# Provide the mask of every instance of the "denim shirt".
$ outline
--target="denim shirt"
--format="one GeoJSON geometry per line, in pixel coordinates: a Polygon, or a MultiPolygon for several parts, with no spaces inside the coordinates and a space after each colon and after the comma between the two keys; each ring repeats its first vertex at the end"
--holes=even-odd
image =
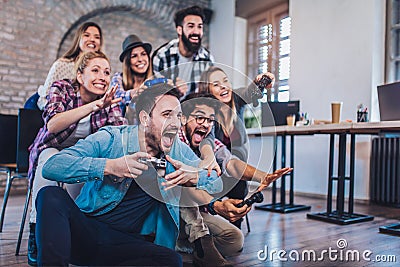
{"type": "MultiPolygon", "coordinates": [[[[96,216],[109,212],[121,202],[131,183],[132,178],[121,178],[111,175],[104,176],[104,170],[107,159],[116,159],[139,151],[138,132],[138,126],[125,126],[105,126],[95,133],[80,141],[75,145],[65,149],[50,158],[43,167],[42,176],[50,180],[68,183],[85,183],[76,201],[79,208],[85,213],[91,216],[96,216]]],[[[179,204],[182,187],[178,186],[166,191],[162,189],[161,182],[166,180],[161,177],[157,177],[160,192],[167,209],[156,210],[148,217],[142,231],[143,234],[156,233],[155,243],[174,249],[178,233],[179,225],[179,204]]],[[[200,160],[191,149],[176,137],[169,153],[170,157],[191,166],[197,167],[200,160]]],[[[198,177],[197,189],[202,189],[212,194],[222,191],[222,181],[214,170],[209,177],[206,170],[199,170],[198,177]]],[[[168,161],[166,170],[166,174],[173,172],[174,168],[168,161]]]]}

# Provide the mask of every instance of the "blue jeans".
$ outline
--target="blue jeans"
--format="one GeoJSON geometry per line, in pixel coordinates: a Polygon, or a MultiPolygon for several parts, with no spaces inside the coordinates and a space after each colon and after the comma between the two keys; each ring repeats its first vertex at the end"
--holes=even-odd
{"type": "Polygon", "coordinates": [[[88,265],[92,266],[101,265],[106,266],[125,265],[136,266],[134,265],[157,266],[182,266],[182,259],[180,255],[174,251],[165,247],[159,246],[147,241],[140,235],[116,230],[112,228],[107,224],[97,221],[95,217],[91,217],[82,212],[68,194],[61,188],[54,186],[49,186],[41,189],[38,194],[36,202],[37,214],[36,234],[38,249],[38,266],[68,266],[69,263],[77,265],[88,265]]]}

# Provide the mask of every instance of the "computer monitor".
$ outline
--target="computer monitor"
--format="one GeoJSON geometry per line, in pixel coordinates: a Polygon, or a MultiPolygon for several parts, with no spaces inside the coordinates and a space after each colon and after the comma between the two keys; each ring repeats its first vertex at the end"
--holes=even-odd
{"type": "Polygon", "coordinates": [[[296,121],[300,120],[299,119],[300,101],[296,100],[297,101],[279,102],[272,102],[262,103],[262,127],[272,126],[287,125],[286,119],[287,115],[296,114],[296,121]]]}
{"type": "Polygon", "coordinates": [[[379,104],[380,118],[381,121],[387,121],[400,120],[400,106],[399,102],[400,98],[400,82],[394,82],[396,83],[385,84],[377,87],[379,104]]]}

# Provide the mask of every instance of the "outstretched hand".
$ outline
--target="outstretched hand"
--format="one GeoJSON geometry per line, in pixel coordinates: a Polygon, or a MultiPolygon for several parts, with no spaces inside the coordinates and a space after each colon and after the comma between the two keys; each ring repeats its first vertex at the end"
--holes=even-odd
{"type": "Polygon", "coordinates": [[[114,85],[114,86],[110,88],[111,89],[107,91],[101,99],[96,100],[95,104],[97,105],[93,108],[93,111],[95,111],[106,108],[121,101],[123,99],[121,98],[114,98],[115,93],[118,87],[118,85],[114,85]]]}
{"type": "Polygon", "coordinates": [[[213,169],[214,170],[216,171],[218,176],[220,176],[222,173],[221,169],[216,160],[214,154],[211,160],[206,158],[201,161],[199,165],[199,168],[203,169],[207,169],[208,176],[210,176],[213,169]]]}
{"type": "Polygon", "coordinates": [[[284,168],[277,170],[271,174],[267,174],[263,179],[257,190],[257,191],[261,191],[267,187],[273,182],[284,175],[287,174],[293,170],[293,168],[287,167],[285,168],[284,168]]]}
{"type": "Polygon", "coordinates": [[[198,175],[199,169],[191,166],[189,166],[177,160],[172,159],[169,155],[166,155],[166,160],[170,162],[174,167],[175,171],[165,176],[165,179],[168,181],[161,184],[166,187],[165,188],[164,190],[168,190],[176,186],[181,184],[192,185],[196,185],[198,180],[198,175]]]}

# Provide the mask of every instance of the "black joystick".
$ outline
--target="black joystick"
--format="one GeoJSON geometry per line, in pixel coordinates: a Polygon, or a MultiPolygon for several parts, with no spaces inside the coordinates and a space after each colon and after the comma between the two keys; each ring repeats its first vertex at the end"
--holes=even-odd
{"type": "Polygon", "coordinates": [[[239,208],[244,206],[246,203],[249,208],[253,203],[260,203],[264,200],[262,192],[259,192],[261,191],[255,193],[245,200],[235,206],[239,208]]]}
{"type": "Polygon", "coordinates": [[[261,79],[257,82],[254,83],[258,86],[256,87],[254,87],[252,91],[252,98],[253,106],[256,107],[258,106],[258,99],[261,99],[263,96],[264,89],[272,82],[272,79],[266,75],[262,75],[261,79]]]}

